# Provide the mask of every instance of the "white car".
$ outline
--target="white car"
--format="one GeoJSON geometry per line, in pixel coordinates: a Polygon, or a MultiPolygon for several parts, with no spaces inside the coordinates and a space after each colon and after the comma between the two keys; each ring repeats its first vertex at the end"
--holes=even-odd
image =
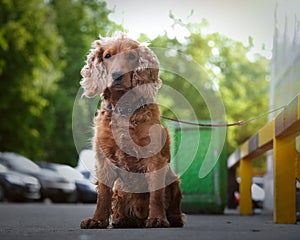
{"type": "MultiPolygon", "coordinates": [[[[253,177],[252,181],[251,192],[252,196],[253,208],[263,208],[263,202],[265,198],[265,192],[263,188],[263,178],[259,177],[253,177]]],[[[239,192],[235,192],[234,194],[236,203],[239,203],[240,196],[239,192]]],[[[240,185],[240,179],[238,176],[237,181],[240,185]]]]}

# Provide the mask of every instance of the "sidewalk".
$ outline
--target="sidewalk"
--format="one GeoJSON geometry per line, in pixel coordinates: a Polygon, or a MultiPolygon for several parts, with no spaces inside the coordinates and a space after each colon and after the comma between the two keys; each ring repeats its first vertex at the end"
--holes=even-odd
{"type": "Polygon", "coordinates": [[[94,212],[95,204],[87,205],[77,204],[73,205],[55,204],[12,204],[0,203],[0,239],[5,240],[9,239],[14,240],[20,239],[41,240],[46,240],[61,239],[66,240],[70,239],[75,240],[90,240],[95,239],[99,240],[114,239],[119,240],[124,239],[129,240],[133,239],[142,240],[147,240],[151,239],[160,240],[174,240],[178,239],[191,240],[203,240],[207,239],[216,240],[249,240],[253,239],[274,240],[296,240],[300,240],[300,224],[286,225],[279,225],[273,223],[272,215],[263,213],[263,214],[251,216],[239,216],[236,211],[228,211],[223,215],[186,215],[186,223],[183,228],[137,229],[110,229],[82,230],[79,226],[81,220],[94,212]]]}

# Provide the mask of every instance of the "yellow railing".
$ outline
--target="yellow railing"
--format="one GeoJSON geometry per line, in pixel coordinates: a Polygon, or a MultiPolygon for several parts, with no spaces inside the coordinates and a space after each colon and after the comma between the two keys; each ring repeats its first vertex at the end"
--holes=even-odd
{"type": "Polygon", "coordinates": [[[296,223],[296,178],[300,179],[300,160],[299,147],[295,144],[300,142],[295,140],[300,133],[300,94],[292,100],[276,118],[269,122],[253,136],[239,147],[228,159],[228,169],[240,164],[240,215],[252,215],[252,206],[251,189],[253,173],[252,164],[252,159],[273,148],[274,155],[273,157],[274,165],[274,223],[288,223],[286,224],[296,223]]]}

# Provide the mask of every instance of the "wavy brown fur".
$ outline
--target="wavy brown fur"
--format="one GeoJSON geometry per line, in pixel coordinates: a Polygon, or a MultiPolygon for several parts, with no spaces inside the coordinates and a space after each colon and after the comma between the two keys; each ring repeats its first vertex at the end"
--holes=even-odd
{"type": "Polygon", "coordinates": [[[170,157],[170,139],[166,128],[160,126],[160,114],[158,105],[154,100],[161,81],[158,77],[159,67],[158,59],[150,49],[120,33],[117,37],[109,38],[102,38],[94,42],[81,73],[83,77],[81,84],[84,90],[84,96],[91,97],[100,94],[103,100],[99,112],[94,121],[95,127],[94,148],[96,152],[96,171],[98,179],[98,197],[96,210],[93,217],[81,221],[81,228],[106,228],[109,224],[110,215],[113,227],[180,227],[184,225],[180,208],[181,195],[178,178],[169,167],[170,157]],[[136,105],[142,98],[147,100],[144,104],[136,105]],[[124,110],[126,114],[117,113],[118,109],[124,110]],[[135,173],[139,178],[133,177],[135,173]]]}

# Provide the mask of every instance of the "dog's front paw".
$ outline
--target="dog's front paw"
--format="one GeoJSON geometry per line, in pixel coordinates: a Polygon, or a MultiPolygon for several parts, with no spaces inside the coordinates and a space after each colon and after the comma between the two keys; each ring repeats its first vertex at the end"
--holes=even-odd
{"type": "Polygon", "coordinates": [[[151,228],[158,228],[169,227],[170,225],[167,219],[159,217],[155,217],[157,218],[148,218],[146,222],[146,227],[151,228]]]}
{"type": "Polygon", "coordinates": [[[81,229],[92,229],[107,228],[109,224],[109,220],[108,219],[100,220],[91,218],[87,218],[83,220],[80,225],[81,229]]]}
{"type": "Polygon", "coordinates": [[[183,227],[184,223],[184,215],[182,214],[178,214],[180,215],[174,215],[168,216],[168,221],[170,222],[170,226],[173,227],[183,227]]]}

